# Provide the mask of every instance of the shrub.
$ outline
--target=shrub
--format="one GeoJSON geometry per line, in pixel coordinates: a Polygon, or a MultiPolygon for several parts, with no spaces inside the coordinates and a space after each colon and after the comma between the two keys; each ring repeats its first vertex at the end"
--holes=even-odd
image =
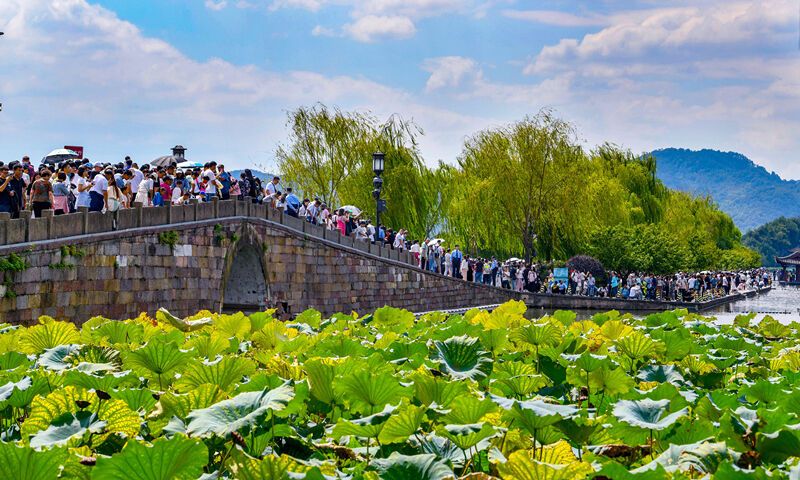
{"type": "Polygon", "coordinates": [[[599,282],[606,280],[606,271],[601,262],[596,258],[586,255],[578,255],[571,258],[567,262],[567,267],[572,270],[577,270],[583,272],[590,272],[595,278],[599,282]]]}

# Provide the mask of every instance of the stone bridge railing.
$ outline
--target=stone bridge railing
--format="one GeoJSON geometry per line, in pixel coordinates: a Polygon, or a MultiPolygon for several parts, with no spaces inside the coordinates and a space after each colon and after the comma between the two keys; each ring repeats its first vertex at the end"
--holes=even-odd
{"type": "Polygon", "coordinates": [[[337,230],[331,230],[285,214],[266,205],[254,203],[249,197],[244,200],[220,200],[215,198],[213,202],[193,203],[186,205],[167,205],[160,207],[143,207],[136,203],[134,207],[113,212],[90,212],[83,206],[76,213],[55,216],[53,210],[44,210],[41,218],[32,218],[32,212],[24,209],[18,219],[11,219],[9,213],[0,213],[0,253],[17,250],[20,245],[109,232],[195,222],[234,217],[252,217],[266,219],[292,228],[312,236],[330,241],[388,259],[412,265],[417,265],[410,252],[392,249],[385,246],[357,240],[353,237],[344,236],[337,230]]]}

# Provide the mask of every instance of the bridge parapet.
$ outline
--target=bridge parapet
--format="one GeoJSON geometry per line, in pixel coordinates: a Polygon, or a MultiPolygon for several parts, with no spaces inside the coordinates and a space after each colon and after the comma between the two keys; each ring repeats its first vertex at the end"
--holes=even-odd
{"type": "Polygon", "coordinates": [[[245,217],[266,219],[284,225],[313,237],[330,241],[388,259],[412,265],[416,264],[411,253],[360,241],[352,237],[343,236],[338,230],[330,230],[288,215],[262,204],[253,203],[250,197],[243,200],[220,200],[215,198],[213,202],[193,203],[186,205],[168,205],[161,207],[144,207],[136,203],[134,207],[116,212],[90,212],[83,206],[76,213],[55,216],[52,210],[44,210],[41,218],[32,218],[31,211],[23,210],[19,219],[12,219],[8,213],[0,213],[0,254],[16,250],[19,246],[53,240],[65,239],[103,233],[130,230],[145,227],[154,227],[236,217],[245,217]]]}

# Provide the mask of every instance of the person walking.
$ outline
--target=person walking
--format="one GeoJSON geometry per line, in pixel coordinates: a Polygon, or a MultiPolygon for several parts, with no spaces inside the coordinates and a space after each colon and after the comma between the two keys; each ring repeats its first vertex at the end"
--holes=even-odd
{"type": "Polygon", "coordinates": [[[453,273],[457,278],[464,279],[464,277],[461,271],[461,264],[463,259],[463,255],[460,250],[460,246],[457,244],[455,248],[451,254],[452,270],[453,273]]]}
{"type": "Polygon", "coordinates": [[[46,209],[51,209],[54,203],[53,187],[50,181],[51,173],[48,169],[44,169],[39,179],[35,180],[31,186],[31,205],[35,218],[40,218],[42,215],[42,211],[46,209]]]}

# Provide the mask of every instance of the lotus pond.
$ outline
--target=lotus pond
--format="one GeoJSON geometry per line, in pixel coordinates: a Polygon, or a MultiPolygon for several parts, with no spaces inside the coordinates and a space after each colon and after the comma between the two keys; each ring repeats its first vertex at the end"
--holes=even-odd
{"type": "Polygon", "coordinates": [[[80,327],[43,317],[38,325],[27,327],[2,326],[0,334],[0,471],[3,478],[42,480],[61,478],[98,479],[447,479],[712,478],[717,479],[800,478],[800,351],[797,322],[786,326],[768,317],[755,325],[751,316],[739,316],[730,326],[685,311],[665,312],[637,319],[611,312],[578,322],[570,311],[528,321],[523,303],[510,302],[490,313],[476,310],[460,315],[430,314],[418,319],[407,311],[386,307],[366,316],[340,314],[326,319],[314,311],[306,311],[289,324],[273,319],[270,313],[225,315],[206,312],[181,320],[164,311],[121,322],[93,317],[80,327]]]}

